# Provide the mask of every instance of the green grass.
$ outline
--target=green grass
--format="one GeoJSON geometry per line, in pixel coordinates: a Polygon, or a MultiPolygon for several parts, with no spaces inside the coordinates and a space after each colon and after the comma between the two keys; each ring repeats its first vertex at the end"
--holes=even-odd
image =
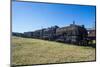
{"type": "Polygon", "coordinates": [[[70,45],[62,43],[50,41],[41,40],[37,39],[26,38],[16,37],[12,37],[12,64],[15,65],[20,65],[35,64],[40,64],[51,63],[55,63],[68,62],[72,62],[87,61],[94,61],[95,59],[95,48],[82,46],[70,45]]]}

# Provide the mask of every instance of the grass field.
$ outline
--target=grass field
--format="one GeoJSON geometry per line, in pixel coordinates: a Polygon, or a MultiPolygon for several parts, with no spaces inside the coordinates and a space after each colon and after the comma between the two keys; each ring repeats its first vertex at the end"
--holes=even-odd
{"type": "Polygon", "coordinates": [[[16,37],[12,37],[12,62],[13,65],[20,65],[35,64],[39,64],[52,63],[56,63],[69,62],[73,62],[88,61],[94,61],[95,59],[95,48],[82,46],[79,46],[61,43],[50,41],[41,40],[37,39],[26,38],[16,37]]]}

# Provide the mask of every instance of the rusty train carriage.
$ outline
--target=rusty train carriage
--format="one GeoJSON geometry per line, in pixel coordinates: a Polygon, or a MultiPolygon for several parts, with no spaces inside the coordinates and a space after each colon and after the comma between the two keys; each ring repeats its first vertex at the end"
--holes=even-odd
{"type": "Polygon", "coordinates": [[[53,26],[48,28],[44,28],[39,30],[31,31],[22,33],[18,33],[14,32],[11,34],[15,36],[25,37],[32,38],[41,39],[48,40],[57,41],[61,42],[74,44],[81,45],[88,45],[90,41],[92,45],[93,40],[94,41],[96,41],[96,39],[95,30],[85,30],[87,29],[83,26],[85,25],[77,25],[74,23],[72,24],[71,24],[68,26],[63,27],[53,26]]]}
{"type": "Polygon", "coordinates": [[[43,30],[43,37],[42,35],[43,39],[51,40],[55,40],[56,38],[56,32],[57,28],[60,28],[58,26],[54,26],[50,28],[48,28],[43,30]]]}
{"type": "Polygon", "coordinates": [[[75,23],[71,24],[69,25],[71,26],[61,27],[61,28],[57,26],[55,26],[51,27],[38,30],[30,32],[25,32],[23,33],[24,37],[28,37],[40,39],[50,40],[63,42],[68,43],[77,44],[82,45],[86,45],[87,43],[87,38],[88,34],[86,29],[85,29],[84,25],[80,25],[80,26],[75,24],[75,23]]]}

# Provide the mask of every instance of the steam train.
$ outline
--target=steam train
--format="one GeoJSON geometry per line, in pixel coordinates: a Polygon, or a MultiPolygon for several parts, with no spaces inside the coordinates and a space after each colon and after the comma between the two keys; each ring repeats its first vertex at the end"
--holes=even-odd
{"type": "MultiPolygon", "coordinates": [[[[51,27],[38,30],[29,32],[25,32],[23,33],[23,37],[33,38],[40,39],[49,40],[53,41],[57,41],[67,43],[75,44],[82,45],[86,45],[87,43],[87,38],[88,34],[86,29],[85,29],[84,25],[76,25],[74,22],[73,24],[69,24],[71,25],[65,27],[61,27],[61,28],[57,26],[53,26],[51,27]]],[[[22,37],[22,34],[21,35],[22,37]]]]}

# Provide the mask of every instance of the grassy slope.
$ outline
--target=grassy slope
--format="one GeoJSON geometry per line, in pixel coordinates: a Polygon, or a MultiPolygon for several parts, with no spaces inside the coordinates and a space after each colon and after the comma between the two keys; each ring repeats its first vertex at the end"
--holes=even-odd
{"type": "Polygon", "coordinates": [[[12,62],[14,65],[33,64],[38,64],[53,63],[68,62],[84,61],[91,61],[95,60],[95,48],[89,47],[79,46],[71,45],[60,43],[49,41],[42,40],[36,39],[23,38],[17,37],[12,37],[12,62]]]}

